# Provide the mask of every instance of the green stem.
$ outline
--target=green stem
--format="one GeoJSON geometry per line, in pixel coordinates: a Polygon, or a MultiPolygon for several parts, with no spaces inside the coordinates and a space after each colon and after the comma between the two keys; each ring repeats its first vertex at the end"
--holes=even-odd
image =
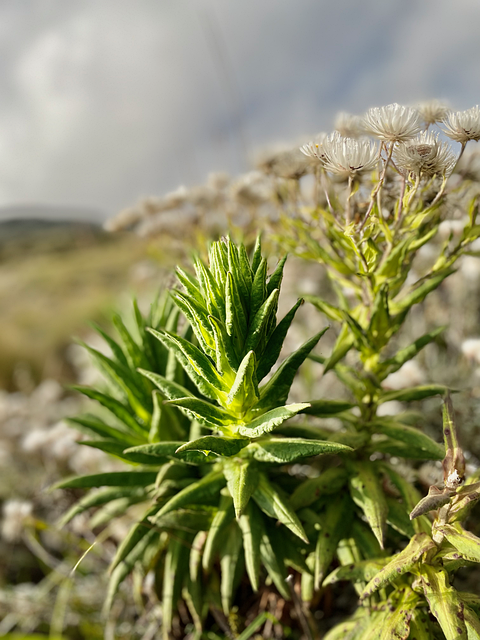
{"type": "Polygon", "coordinates": [[[390,146],[385,164],[381,175],[378,182],[371,195],[369,206],[366,213],[363,221],[359,229],[359,232],[362,232],[365,225],[373,209],[376,198],[378,193],[382,187],[385,180],[387,170],[391,160],[393,152],[394,146],[393,141],[390,146]]]}

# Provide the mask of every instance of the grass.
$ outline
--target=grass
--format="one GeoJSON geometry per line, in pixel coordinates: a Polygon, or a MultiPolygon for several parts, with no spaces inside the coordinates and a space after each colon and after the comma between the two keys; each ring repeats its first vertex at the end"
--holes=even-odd
{"type": "Polygon", "coordinates": [[[19,365],[29,369],[35,381],[48,374],[57,377],[62,375],[61,352],[72,340],[72,336],[84,332],[89,319],[101,320],[109,311],[118,298],[119,293],[129,287],[135,289],[135,285],[132,281],[132,267],[149,254],[146,243],[129,236],[116,236],[107,238],[98,238],[86,245],[74,246],[67,251],[49,250],[18,253],[0,264],[0,351],[2,355],[0,363],[0,387],[11,389],[14,385],[15,371],[19,365]]]}

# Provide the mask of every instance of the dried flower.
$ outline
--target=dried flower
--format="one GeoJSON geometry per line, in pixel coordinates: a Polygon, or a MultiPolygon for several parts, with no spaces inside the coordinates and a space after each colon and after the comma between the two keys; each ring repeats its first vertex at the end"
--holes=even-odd
{"type": "Polygon", "coordinates": [[[367,132],[383,141],[390,142],[403,142],[411,139],[421,132],[423,127],[420,113],[414,108],[403,106],[394,103],[392,104],[378,108],[371,108],[364,117],[364,127],[367,132]]]}
{"type": "Polygon", "coordinates": [[[3,520],[1,530],[2,537],[8,542],[15,542],[20,539],[24,529],[25,521],[29,519],[32,513],[33,506],[31,502],[24,501],[16,499],[10,499],[5,502],[3,506],[3,520]]]}
{"type": "Polygon", "coordinates": [[[346,178],[353,178],[364,172],[373,170],[378,162],[379,158],[378,147],[368,140],[357,140],[350,138],[344,138],[337,131],[332,134],[322,143],[323,159],[323,163],[326,170],[346,178]]]}
{"type": "Polygon", "coordinates": [[[470,140],[476,141],[480,140],[480,107],[477,105],[467,110],[459,112],[450,112],[443,120],[444,125],[443,130],[451,139],[464,144],[470,140]]]}
{"type": "Polygon", "coordinates": [[[359,116],[348,114],[350,113],[342,112],[337,115],[334,125],[335,130],[339,132],[342,136],[350,138],[357,138],[361,136],[365,133],[362,118],[359,116]]]}
{"type": "Polygon", "coordinates": [[[422,132],[416,139],[408,142],[400,143],[395,150],[395,164],[402,170],[408,173],[412,173],[418,176],[432,176],[436,174],[445,175],[449,175],[455,166],[457,158],[448,144],[438,141],[438,135],[431,132],[422,132]]]}
{"type": "Polygon", "coordinates": [[[264,172],[281,178],[290,179],[298,179],[308,173],[310,165],[308,161],[298,148],[289,148],[276,150],[264,155],[258,163],[258,168],[264,172]]]}
{"type": "Polygon", "coordinates": [[[434,99],[420,103],[416,107],[420,114],[424,122],[427,127],[443,120],[448,114],[449,108],[443,101],[435,99],[434,99]]]}
{"type": "Polygon", "coordinates": [[[246,206],[258,206],[272,199],[273,193],[273,186],[271,180],[259,171],[251,171],[243,175],[231,185],[231,196],[239,203],[246,206]]]}
{"type": "Polygon", "coordinates": [[[230,183],[231,179],[229,174],[222,171],[208,173],[207,181],[207,186],[217,191],[222,191],[226,189],[230,183]]]}
{"type": "Polygon", "coordinates": [[[322,145],[326,138],[327,138],[327,134],[322,132],[316,136],[313,140],[306,144],[300,147],[301,152],[308,157],[320,160],[323,160],[323,154],[322,145]]]}

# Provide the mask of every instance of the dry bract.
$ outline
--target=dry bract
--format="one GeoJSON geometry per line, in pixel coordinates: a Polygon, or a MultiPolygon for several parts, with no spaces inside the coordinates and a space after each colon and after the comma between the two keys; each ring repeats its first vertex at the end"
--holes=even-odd
{"type": "Polygon", "coordinates": [[[435,99],[423,102],[417,105],[417,109],[422,117],[424,122],[427,127],[443,120],[447,115],[449,111],[449,107],[442,101],[435,99]]]}
{"type": "Polygon", "coordinates": [[[443,130],[451,139],[464,144],[470,140],[476,141],[480,140],[480,107],[477,105],[467,110],[456,112],[450,112],[443,121],[443,130]]]}
{"type": "Polygon", "coordinates": [[[342,137],[338,132],[335,132],[325,140],[322,146],[324,156],[323,163],[326,170],[345,178],[353,178],[365,172],[372,171],[378,163],[379,157],[378,147],[370,141],[342,137]]]}
{"type": "Polygon", "coordinates": [[[241,204],[247,206],[254,206],[262,204],[268,201],[272,198],[273,192],[272,183],[264,174],[259,171],[252,171],[245,174],[231,186],[231,196],[241,204]]]}
{"type": "Polygon", "coordinates": [[[345,112],[340,112],[335,120],[334,127],[342,136],[349,138],[357,138],[365,134],[362,118],[345,112]]]}
{"type": "Polygon", "coordinates": [[[263,156],[258,164],[258,168],[267,174],[271,174],[280,178],[289,179],[298,179],[307,174],[310,169],[310,164],[306,158],[297,147],[273,151],[263,156]]]}
{"type": "Polygon", "coordinates": [[[371,108],[364,117],[364,126],[366,131],[373,136],[385,142],[403,142],[411,139],[421,132],[423,125],[420,113],[415,109],[395,103],[379,108],[371,108]]]}
{"type": "Polygon", "coordinates": [[[454,168],[457,158],[449,146],[445,143],[440,142],[436,134],[429,132],[422,132],[416,139],[407,142],[401,143],[396,147],[394,156],[397,167],[407,173],[412,173],[418,176],[449,175],[454,168]]]}

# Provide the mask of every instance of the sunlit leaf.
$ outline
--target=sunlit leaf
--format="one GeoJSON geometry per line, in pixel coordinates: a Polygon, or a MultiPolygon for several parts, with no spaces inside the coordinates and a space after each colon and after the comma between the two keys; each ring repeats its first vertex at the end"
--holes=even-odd
{"type": "Polygon", "coordinates": [[[256,463],[245,459],[233,459],[225,461],[223,467],[228,489],[233,500],[235,511],[237,519],[241,516],[258,484],[258,469],[256,463]]]}
{"type": "Polygon", "coordinates": [[[183,489],[169,500],[166,504],[162,506],[158,513],[158,518],[169,512],[188,505],[202,503],[203,500],[208,499],[218,494],[225,484],[225,479],[222,471],[212,471],[198,481],[191,484],[183,489]]]}
{"type": "Polygon", "coordinates": [[[321,516],[321,529],[318,535],[315,552],[315,588],[319,590],[328,569],[334,557],[340,539],[344,537],[349,528],[353,515],[352,504],[348,495],[344,493],[339,499],[329,504],[324,512],[321,516]]]}
{"type": "Polygon", "coordinates": [[[286,420],[292,417],[310,405],[307,403],[299,403],[297,404],[292,404],[272,409],[245,425],[240,425],[237,430],[241,435],[251,438],[256,438],[272,431],[286,420]]]}
{"type": "Polygon", "coordinates": [[[465,623],[464,608],[464,604],[459,597],[455,589],[450,586],[447,573],[443,569],[426,564],[422,564],[417,568],[422,578],[422,586],[431,611],[438,621],[447,640],[467,640],[468,636],[465,623]]]}
{"type": "Polygon", "coordinates": [[[206,571],[210,570],[213,563],[215,553],[217,553],[225,529],[234,518],[234,510],[232,500],[230,496],[222,496],[218,510],[213,520],[206,539],[202,562],[202,566],[206,571]]]}
{"type": "Polygon", "coordinates": [[[472,533],[463,528],[460,523],[451,524],[437,525],[436,529],[445,535],[446,539],[461,553],[464,558],[474,562],[480,562],[480,539],[472,533]]]}
{"type": "Polygon", "coordinates": [[[284,464],[292,462],[300,458],[325,454],[331,454],[344,453],[352,450],[351,448],[338,443],[320,440],[311,440],[299,438],[273,438],[273,437],[256,442],[252,445],[254,458],[260,461],[284,464]]]}
{"type": "Polygon", "coordinates": [[[262,538],[265,533],[262,514],[253,502],[249,502],[238,520],[239,525],[242,532],[246,566],[247,573],[253,590],[258,592],[259,584],[259,577],[261,560],[260,553],[260,547],[262,538]]]}
{"type": "Polygon", "coordinates": [[[140,486],[144,487],[154,483],[156,478],[156,472],[134,471],[126,472],[111,472],[74,477],[65,479],[53,485],[50,489],[67,488],[87,488],[108,486],[119,487],[133,487],[140,486]]]}
{"type": "Polygon", "coordinates": [[[380,640],[405,640],[409,637],[410,631],[410,625],[413,614],[419,600],[419,596],[410,589],[404,587],[397,605],[387,618],[386,618],[381,630],[380,640]]]}
{"type": "Polygon", "coordinates": [[[295,376],[298,370],[309,354],[317,344],[328,328],[328,326],[307,341],[298,349],[287,358],[285,359],[269,381],[260,390],[260,401],[257,407],[263,409],[267,409],[282,404],[286,401],[295,376]]]}
{"type": "Polygon", "coordinates": [[[351,466],[353,474],[350,478],[350,493],[355,503],[362,509],[368,522],[380,545],[383,549],[385,535],[388,510],[384,492],[374,466],[368,462],[352,462],[351,466]]]}
{"type": "Polygon", "coordinates": [[[226,542],[222,545],[223,547],[220,552],[221,578],[221,593],[222,605],[224,614],[228,616],[231,608],[234,593],[236,573],[238,574],[238,566],[242,558],[241,554],[242,544],[242,534],[236,522],[232,522],[226,534],[226,542]]]}
{"type": "Polygon", "coordinates": [[[393,556],[390,560],[366,586],[361,596],[364,599],[372,595],[375,591],[392,582],[405,573],[411,570],[414,565],[418,562],[424,553],[436,546],[431,537],[423,533],[418,533],[412,538],[405,549],[393,556]]]}
{"type": "Polygon", "coordinates": [[[221,456],[234,456],[251,442],[248,438],[237,438],[221,436],[214,436],[208,435],[181,445],[176,451],[176,453],[187,451],[209,451],[221,456]]]}
{"type": "Polygon", "coordinates": [[[408,426],[399,422],[392,418],[379,418],[374,421],[375,428],[381,433],[383,433],[391,438],[398,440],[417,450],[423,451],[426,459],[442,460],[445,454],[445,449],[441,444],[437,443],[428,436],[417,429],[408,426]]]}
{"type": "Polygon", "coordinates": [[[278,520],[283,524],[302,540],[308,544],[308,539],[301,523],[298,517],[286,498],[281,495],[278,489],[274,487],[263,473],[259,473],[258,480],[258,484],[253,494],[253,498],[258,505],[267,515],[278,520]]]}

